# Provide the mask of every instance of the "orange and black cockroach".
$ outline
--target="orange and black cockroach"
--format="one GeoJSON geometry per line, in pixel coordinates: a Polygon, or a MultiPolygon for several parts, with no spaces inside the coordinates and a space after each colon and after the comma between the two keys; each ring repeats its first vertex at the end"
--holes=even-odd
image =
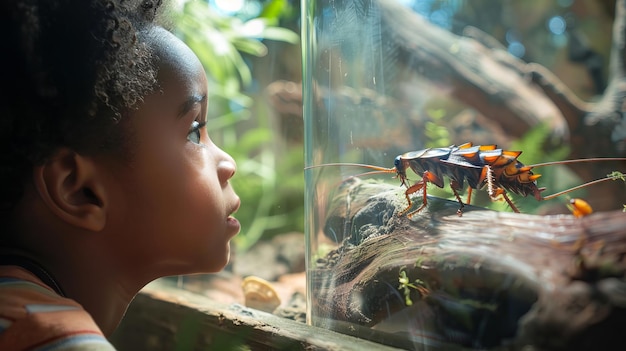
{"type": "Polygon", "coordinates": [[[612,179],[616,179],[620,176],[612,175],[596,180],[547,196],[542,196],[541,192],[546,189],[537,187],[537,179],[541,176],[532,172],[534,168],[551,165],[584,162],[611,161],[626,161],[626,158],[594,158],[549,162],[531,165],[524,165],[517,159],[523,151],[511,151],[500,149],[495,145],[474,145],[470,143],[442,148],[430,148],[417,151],[411,151],[396,157],[392,169],[370,165],[354,163],[333,163],[310,166],[304,169],[328,166],[356,166],[374,170],[358,176],[381,173],[394,173],[406,190],[404,194],[408,204],[406,208],[400,212],[399,216],[406,214],[409,218],[416,213],[420,212],[427,204],[427,184],[431,183],[440,188],[444,187],[443,175],[447,176],[453,193],[460,205],[457,214],[462,215],[463,207],[471,202],[472,189],[482,189],[486,187],[489,195],[492,200],[504,199],[514,212],[520,212],[508,196],[506,190],[522,196],[532,195],[537,201],[548,200],[593,184],[612,179]],[[410,196],[422,189],[422,205],[414,211],[410,211],[413,204],[410,196]],[[411,185],[406,175],[408,168],[420,176],[420,180],[411,185]],[[468,186],[468,196],[465,204],[458,193],[463,189],[466,182],[468,186]]]}

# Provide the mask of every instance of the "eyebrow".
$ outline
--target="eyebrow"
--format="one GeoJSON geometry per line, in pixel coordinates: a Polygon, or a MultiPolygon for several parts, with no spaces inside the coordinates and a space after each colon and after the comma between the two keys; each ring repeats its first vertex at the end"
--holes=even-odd
{"type": "Polygon", "coordinates": [[[194,106],[196,104],[206,101],[207,97],[207,95],[190,95],[188,99],[182,104],[181,105],[179,109],[178,118],[181,118],[187,114],[194,106]]]}

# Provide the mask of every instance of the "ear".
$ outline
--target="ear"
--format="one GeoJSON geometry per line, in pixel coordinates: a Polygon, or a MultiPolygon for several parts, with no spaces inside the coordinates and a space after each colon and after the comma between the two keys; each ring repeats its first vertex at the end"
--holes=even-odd
{"type": "Polygon", "coordinates": [[[106,197],[101,177],[97,171],[95,161],[91,158],[83,156],[68,148],[60,148],[44,165],[33,167],[33,182],[40,196],[49,209],[60,219],[76,227],[91,231],[98,232],[104,228],[106,221],[106,197]]]}

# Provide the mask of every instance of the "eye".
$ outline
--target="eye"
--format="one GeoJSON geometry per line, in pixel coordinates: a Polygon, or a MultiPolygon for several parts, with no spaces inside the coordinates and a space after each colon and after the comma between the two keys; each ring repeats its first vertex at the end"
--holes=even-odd
{"type": "Polygon", "coordinates": [[[202,122],[194,121],[192,124],[187,136],[187,139],[192,142],[196,144],[200,144],[201,135],[200,132],[201,128],[203,128],[206,124],[206,122],[202,122]]]}

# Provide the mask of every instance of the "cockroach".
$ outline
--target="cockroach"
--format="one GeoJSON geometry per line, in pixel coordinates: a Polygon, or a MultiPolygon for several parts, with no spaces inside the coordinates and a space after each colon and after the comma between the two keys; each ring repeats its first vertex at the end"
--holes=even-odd
{"type": "Polygon", "coordinates": [[[370,165],[354,163],[333,163],[310,166],[304,169],[328,166],[357,166],[374,170],[360,175],[383,173],[394,173],[396,178],[400,179],[401,185],[407,188],[404,194],[409,205],[397,215],[410,217],[424,209],[427,204],[427,184],[431,183],[440,188],[444,187],[443,176],[450,178],[449,183],[453,193],[460,206],[457,212],[460,216],[465,205],[459,194],[467,181],[468,192],[467,205],[471,202],[472,189],[482,189],[486,187],[489,195],[492,200],[504,199],[514,212],[520,212],[507,195],[507,190],[522,196],[532,195],[537,201],[548,200],[581,188],[607,180],[620,178],[613,174],[545,197],[540,194],[546,188],[538,188],[536,180],[542,175],[531,172],[533,168],[551,165],[584,162],[611,161],[626,161],[626,158],[594,158],[549,162],[531,165],[524,165],[517,159],[523,151],[510,151],[497,148],[497,145],[474,145],[470,142],[457,146],[453,145],[442,148],[429,148],[417,151],[411,151],[396,157],[392,169],[370,165]],[[410,211],[413,204],[410,196],[422,189],[422,205],[414,211],[410,211]],[[411,185],[406,175],[408,169],[421,176],[420,180],[411,185]]]}

